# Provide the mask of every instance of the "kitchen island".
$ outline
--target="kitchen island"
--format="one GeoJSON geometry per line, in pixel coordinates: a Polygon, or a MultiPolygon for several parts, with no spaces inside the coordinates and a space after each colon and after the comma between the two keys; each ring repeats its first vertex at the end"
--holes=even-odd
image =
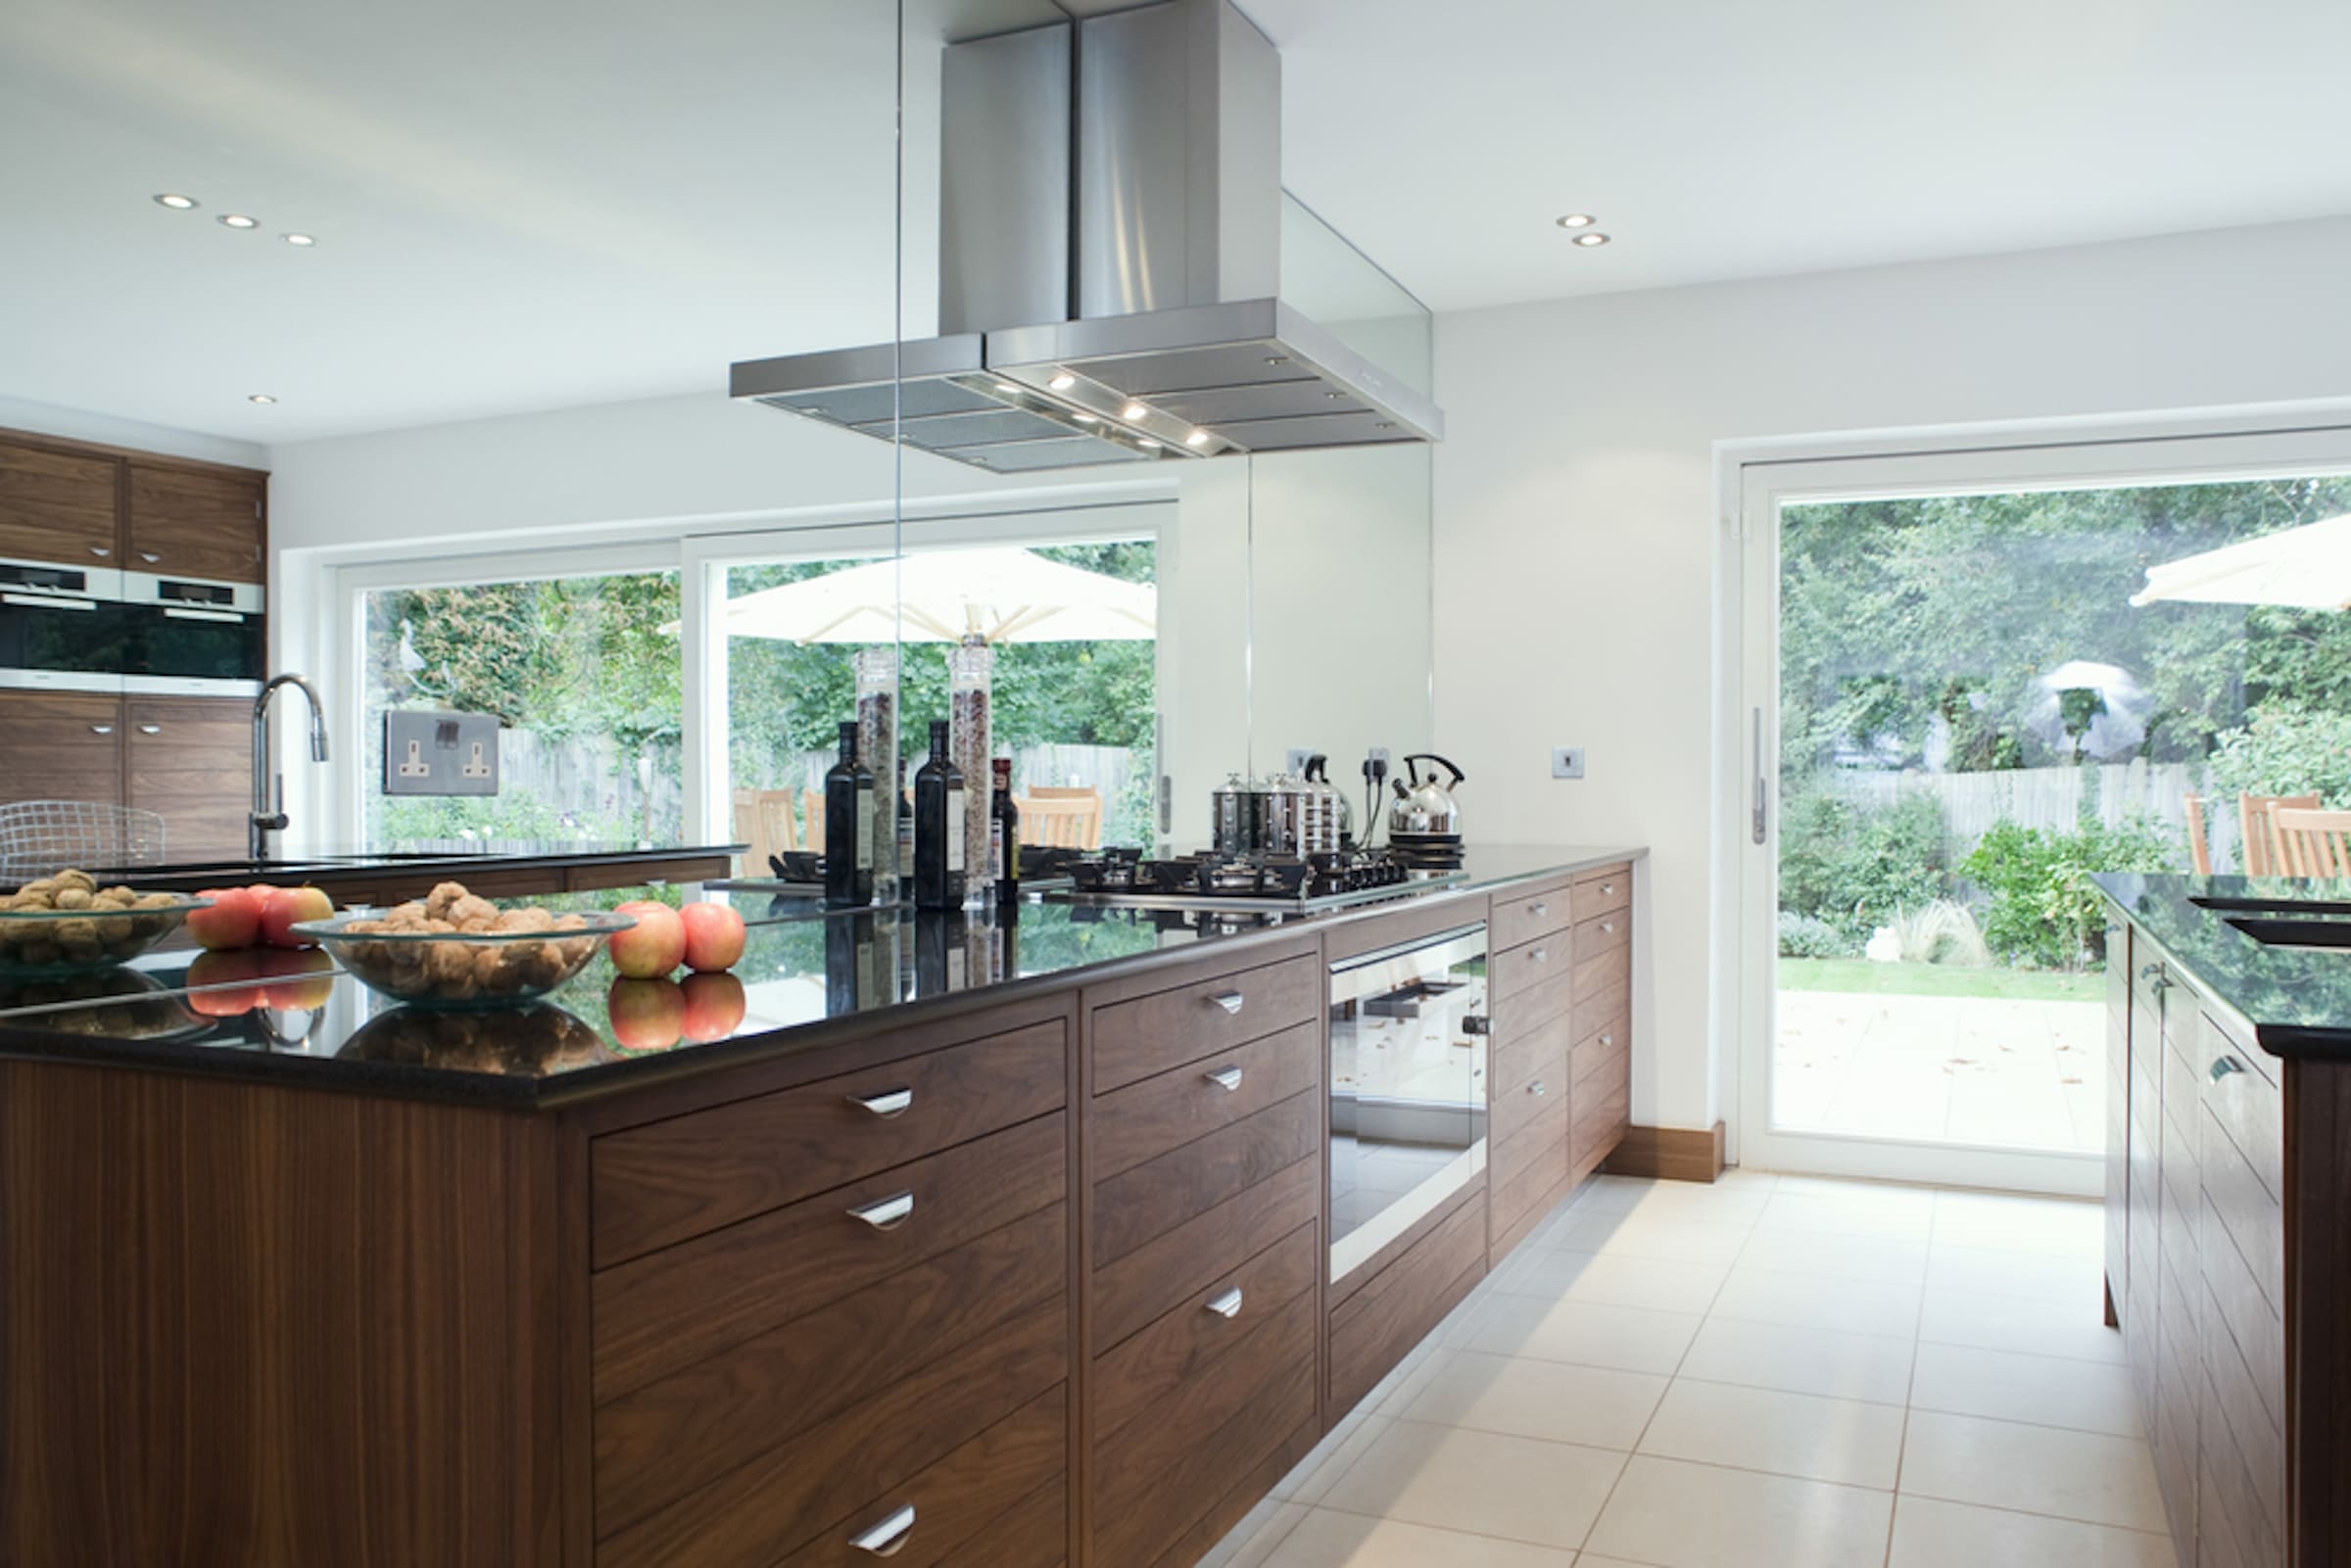
{"type": "Polygon", "coordinates": [[[2351,1561],[2351,1496],[2341,1483],[2351,1452],[2351,1316],[2343,1301],[2351,1280],[2351,884],[2241,879],[2106,875],[2095,879],[2109,906],[2106,1290],[2109,1320],[2121,1328],[2181,1562],[2312,1568],[2351,1561]]]}
{"type": "Polygon", "coordinates": [[[602,960],[535,1013],[435,1016],[389,1008],[338,975],[305,1008],[235,1013],[166,967],[104,997],[20,999],[0,1013],[1,1558],[28,1563],[755,1565],[865,1562],[1186,1568],[1235,1522],[1621,1139],[1629,1121],[1634,850],[1556,848],[1475,854],[1463,884],[1319,917],[1158,912],[1030,902],[1014,918],[823,912],[736,894],[752,923],[738,1018],[720,1002],[668,1046],[602,960]],[[1488,938],[1493,1149],[1477,1179],[1338,1280],[1329,1269],[1326,977],[1333,963],[1481,926],[1488,938]]]}

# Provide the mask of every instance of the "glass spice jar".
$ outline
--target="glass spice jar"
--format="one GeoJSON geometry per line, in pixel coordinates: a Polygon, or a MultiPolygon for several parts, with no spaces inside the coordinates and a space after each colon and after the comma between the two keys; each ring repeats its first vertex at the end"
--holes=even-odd
{"type": "Polygon", "coordinates": [[[872,773],[879,786],[873,792],[876,821],[873,828],[875,902],[888,906],[899,901],[901,880],[912,869],[900,864],[898,822],[900,790],[893,782],[901,782],[897,720],[899,658],[896,646],[880,645],[860,648],[853,659],[857,698],[858,762],[872,773]]]}
{"type": "Polygon", "coordinates": [[[989,841],[992,803],[991,728],[992,673],[995,651],[983,637],[972,633],[947,653],[950,694],[950,756],[964,776],[965,843],[980,849],[972,855],[966,881],[967,900],[992,899],[994,872],[983,851],[989,841]]]}

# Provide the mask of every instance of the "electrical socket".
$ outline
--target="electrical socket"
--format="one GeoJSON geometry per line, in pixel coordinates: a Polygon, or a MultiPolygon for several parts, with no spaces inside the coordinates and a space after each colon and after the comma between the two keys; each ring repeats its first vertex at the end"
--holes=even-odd
{"type": "Polygon", "coordinates": [[[1556,780],[1579,780],[1585,777],[1585,750],[1580,747],[1554,747],[1551,753],[1552,777],[1556,780]]]}

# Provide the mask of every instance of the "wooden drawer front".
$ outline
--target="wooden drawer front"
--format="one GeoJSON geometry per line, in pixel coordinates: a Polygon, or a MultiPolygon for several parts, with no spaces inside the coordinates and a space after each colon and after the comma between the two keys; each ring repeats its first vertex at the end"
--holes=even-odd
{"type": "Polygon", "coordinates": [[[1607,911],[1629,908],[1632,894],[1632,868],[1628,863],[1577,875],[1570,893],[1573,919],[1580,924],[1607,911]]]}
{"type": "Polygon", "coordinates": [[[1096,1268],[1113,1262],[1320,1150],[1323,1095],[1310,1089],[1094,1186],[1091,1230],[1096,1268]]]}
{"type": "Polygon", "coordinates": [[[1064,1309],[1068,1264],[1067,1205],[1056,1204],[601,1405],[595,1414],[596,1519],[600,1538],[721,1476],[744,1458],[842,1412],[910,1371],[1038,1311],[1064,1309]]]}
{"type": "Polygon", "coordinates": [[[590,1147],[595,1266],[603,1267],[1059,1109],[1067,1099],[1067,1023],[1056,1020],[971,1043],[601,1136],[590,1147]]]}
{"type": "Polygon", "coordinates": [[[599,1543],[598,1568],[767,1568],[797,1546],[864,1529],[900,1504],[886,1500],[936,1467],[947,1466],[960,1480],[955,1493],[979,1497],[1002,1512],[1067,1467],[1067,1320],[1058,1310],[1016,1320],[1008,1329],[879,1391],[841,1414],[752,1456],[712,1483],[599,1543]],[[977,1442],[984,1447],[979,1455],[957,1453],[977,1442]]]}
{"type": "MultiPolygon", "coordinates": [[[[1072,1558],[1069,1478],[1065,1474],[988,1524],[978,1536],[964,1543],[950,1560],[954,1568],[1064,1568],[1072,1558]]],[[[853,1551],[840,1561],[863,1568],[875,1561],[869,1552],[853,1551]]],[[[783,1568],[802,1568],[801,1558],[790,1559],[783,1568]]],[[[809,1559],[816,1564],[833,1561],[822,1557],[809,1559]]]]}
{"type": "Polygon", "coordinates": [[[1629,1084],[1629,1022],[1620,1015],[1610,1020],[1577,1046],[1571,1056],[1569,1073],[1571,1081],[1579,1088],[1590,1079],[1612,1084],[1619,1081],[1629,1084]]]}
{"type": "Polygon", "coordinates": [[[1496,1149],[1544,1113],[1566,1102],[1571,1083],[1565,1040],[1565,1019],[1560,1019],[1550,1028],[1496,1054],[1489,1135],[1496,1149]]]}
{"type": "Polygon", "coordinates": [[[2242,1157],[2252,1176],[2273,1201],[2282,1201],[2282,1094],[2259,1070],[2260,1052],[2240,1049],[2209,1023],[2202,1032],[2205,1049],[2201,1066],[2201,1094],[2205,1105],[2242,1157]]]}
{"type": "MultiPolygon", "coordinates": [[[[1580,1043],[1629,1019],[1629,976],[1617,979],[1595,990],[1583,989],[1580,974],[1570,1023],[1572,1036],[1580,1043]]],[[[1629,1028],[1624,1037],[1629,1046],[1629,1028]]]]}
{"type": "Polygon", "coordinates": [[[1210,1284],[1232,1273],[1240,1264],[1320,1214],[1322,1172],[1319,1157],[1309,1157],[1189,1220],[1113,1263],[1094,1269],[1091,1346],[1097,1354],[1116,1345],[1210,1284]]]}
{"type": "Polygon", "coordinates": [[[1629,1081],[1609,1081],[1607,1074],[1596,1074],[1593,1081],[1598,1091],[1591,1094],[1577,1094],[1573,1110],[1574,1117],[1570,1148],[1571,1164],[1579,1167],[1596,1152],[1617,1141],[1629,1124],[1629,1081]]]}
{"type": "Polygon", "coordinates": [[[1315,1448],[1321,1431],[1319,1420],[1312,1414],[1246,1471],[1220,1500],[1172,1542],[1150,1568],[1193,1568],[1205,1561],[1220,1542],[1243,1521],[1315,1448]]]}
{"type": "Polygon", "coordinates": [[[1069,1544],[1067,1477],[1067,1387],[1052,1390],[839,1523],[783,1561],[781,1568],[861,1568],[876,1561],[875,1550],[855,1544],[855,1538],[887,1522],[901,1508],[915,1508],[913,1526],[888,1553],[894,1568],[969,1568],[982,1561],[1050,1568],[1066,1560],[1069,1544]],[[1007,1505],[1020,1489],[1049,1469],[1050,1477],[1038,1491],[1007,1505]]]}
{"type": "Polygon", "coordinates": [[[1524,1238],[1512,1232],[1536,1218],[1546,1199],[1565,1180],[1571,1168],[1569,1147],[1563,1122],[1555,1136],[1545,1136],[1545,1130],[1531,1130],[1521,1137],[1532,1149],[1532,1158],[1519,1164],[1514,1173],[1505,1180],[1497,1174],[1489,1186],[1494,1258],[1498,1259],[1524,1238]]]}
{"type": "Polygon", "coordinates": [[[1493,1186],[1508,1185],[1528,1168],[1543,1163],[1546,1155],[1555,1151],[1559,1157],[1562,1169],[1567,1152],[1570,1121],[1570,1102],[1566,1096],[1554,1094],[1539,1102],[1544,1108],[1515,1134],[1493,1145],[1489,1182],[1493,1186]]]}
{"type": "Polygon", "coordinates": [[[2219,1221],[2208,1199],[2198,1239],[2198,1261],[2212,1308],[2204,1329],[2213,1344],[2230,1343],[2246,1367],[2254,1390],[2273,1421],[2282,1427],[2286,1417],[2285,1380],[2283,1354],[2284,1339],[2281,1314],[2264,1298],[2249,1269],[2219,1221]]]}
{"type": "Polygon", "coordinates": [[[1319,1267],[1325,1261],[1318,1225],[1309,1222],[1203,1289],[1094,1361],[1090,1381],[1093,1404],[1092,1434],[1097,1442],[1156,1409],[1245,1339],[1254,1327],[1315,1290],[1319,1267]]]}
{"type": "Polygon", "coordinates": [[[125,568],[168,575],[254,583],[264,582],[262,505],[265,481],[262,475],[217,473],[148,466],[135,461],[128,464],[128,554],[121,563],[125,568]]]}
{"type": "Polygon", "coordinates": [[[666,1375],[1067,1198],[1066,1114],[1054,1114],[600,1272],[592,1279],[594,1382],[599,1402],[666,1375]],[[908,1195],[914,1212],[885,1230],[850,1212],[908,1195]]]}
{"type": "Polygon", "coordinates": [[[2283,1310],[2283,1216],[2280,1205],[2264,1189],[2247,1161],[2207,1109],[2200,1164],[2206,1200],[2220,1229],[2233,1245],[2272,1309],[2283,1310]]]}
{"type": "Polygon", "coordinates": [[[1087,1132],[1091,1171],[1096,1180],[1118,1174],[1321,1084],[1323,1052],[1319,1026],[1310,1022],[1214,1057],[1147,1078],[1101,1097],[1091,1110],[1087,1132]]]}
{"type": "MultiPolygon", "coordinates": [[[[2225,1419],[2208,1422],[2201,1435],[2200,1463],[2206,1481],[2199,1491],[2198,1540],[2220,1543],[2222,1560],[2241,1561],[2249,1568],[2272,1568],[2286,1561],[2284,1537],[2274,1525],[2262,1502],[2247,1462],[2225,1419]]],[[[2209,1403],[2219,1408],[2222,1399],[2217,1390],[2208,1392],[2209,1403]]]]}
{"type": "MultiPolygon", "coordinates": [[[[1572,934],[1566,932],[1495,953],[1490,962],[1493,998],[1504,1001],[1530,991],[1543,982],[1572,974],[1572,934]]],[[[1537,1020],[1522,1012],[1511,1021],[1515,1026],[1530,1023],[1537,1020]]]]}
{"type": "Polygon", "coordinates": [[[1314,1408],[1316,1298],[1309,1290],[1245,1331],[1230,1349],[1160,1401],[1150,1420],[1130,1422],[1115,1434],[1094,1439],[1092,1532],[1095,1563],[1149,1564],[1314,1408]]]}
{"type": "Polygon", "coordinates": [[[0,442],[0,556],[62,563],[119,566],[117,487],[119,466],[115,458],[55,451],[0,442]]]}
{"type": "Polygon", "coordinates": [[[5,726],[9,743],[0,750],[0,802],[51,798],[116,803],[120,799],[122,714],[118,698],[91,694],[0,691],[0,724],[5,726]]]}
{"type": "Polygon", "coordinates": [[[1095,1009],[1091,1021],[1092,1090],[1096,1095],[1317,1019],[1321,1011],[1324,974],[1315,956],[1306,955],[1258,969],[1216,976],[1147,996],[1095,1009]]]}
{"type": "Polygon", "coordinates": [[[1484,1274],[1487,1212],[1483,1194],[1476,1194],[1462,1203],[1435,1227],[1340,1304],[1331,1313],[1329,1343],[1331,1390],[1330,1419],[1335,1420],[1362,1400],[1444,1316],[1484,1274]]]}
{"type": "MultiPolygon", "coordinates": [[[[1556,973],[1536,977],[1535,981],[1508,997],[1489,995],[1489,1012],[1493,1035],[1499,1040],[1516,1039],[1543,1028],[1554,1021],[1567,1017],[1573,997],[1573,967],[1554,962],[1549,965],[1556,973]]],[[[1504,954],[1491,962],[1498,971],[1510,955],[1504,954]]],[[[1551,944],[1555,950],[1559,943],[1556,938],[1551,944]]]]}
{"type": "Polygon", "coordinates": [[[1631,922],[1628,911],[1612,911],[1579,923],[1574,928],[1574,953],[1579,968],[1591,960],[1629,946],[1631,922]]]}
{"type": "Polygon", "coordinates": [[[2225,1443],[2199,1450],[2197,1485],[2197,1509],[2199,1528],[2191,1557],[2183,1554],[2183,1563],[2192,1561],[2193,1568],[2276,1568],[2276,1561],[2249,1563],[2241,1554],[2233,1526],[2229,1521],[2216,1475],[2225,1443]]]}
{"type": "Polygon", "coordinates": [[[1513,947],[1567,929],[1575,919],[1569,888],[1559,886],[1510,899],[1495,898],[1490,918],[1489,946],[1496,950],[1513,947]]]}
{"type": "Polygon", "coordinates": [[[2210,1381],[2211,1397],[2205,1407],[2204,1426],[2216,1433],[2224,1429],[2244,1464],[2262,1524],[2279,1539],[2285,1537],[2286,1464],[2282,1424],[2275,1417],[2241,1353],[2225,1326],[2220,1325],[2218,1301],[2206,1294],[2207,1322],[2200,1336],[2204,1372],[2210,1381]]]}
{"type": "Polygon", "coordinates": [[[1587,999],[1630,990],[1630,946],[1618,946],[1599,953],[1576,964],[1574,970],[1574,994],[1579,1009],[1587,999]]]}

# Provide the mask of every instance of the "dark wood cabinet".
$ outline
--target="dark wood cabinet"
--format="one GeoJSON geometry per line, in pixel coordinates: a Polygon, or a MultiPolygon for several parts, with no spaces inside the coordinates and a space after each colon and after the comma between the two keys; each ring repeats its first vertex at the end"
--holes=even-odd
{"type": "Polygon", "coordinates": [[[158,813],[164,818],[168,860],[242,858],[247,851],[252,771],[252,702],[242,697],[132,697],[123,700],[124,804],[158,813]]]}
{"type": "Polygon", "coordinates": [[[125,526],[121,563],[126,569],[172,577],[257,583],[265,581],[265,479],[243,471],[156,464],[133,459],[126,466],[125,526]]]}
{"type": "Polygon", "coordinates": [[[14,559],[98,566],[119,566],[119,463],[114,457],[0,439],[0,556],[14,559]]]}
{"type": "Polygon", "coordinates": [[[122,801],[121,764],[123,716],[119,698],[97,693],[0,691],[0,713],[5,713],[7,743],[0,746],[0,801],[48,799],[119,804],[122,801]]]}

